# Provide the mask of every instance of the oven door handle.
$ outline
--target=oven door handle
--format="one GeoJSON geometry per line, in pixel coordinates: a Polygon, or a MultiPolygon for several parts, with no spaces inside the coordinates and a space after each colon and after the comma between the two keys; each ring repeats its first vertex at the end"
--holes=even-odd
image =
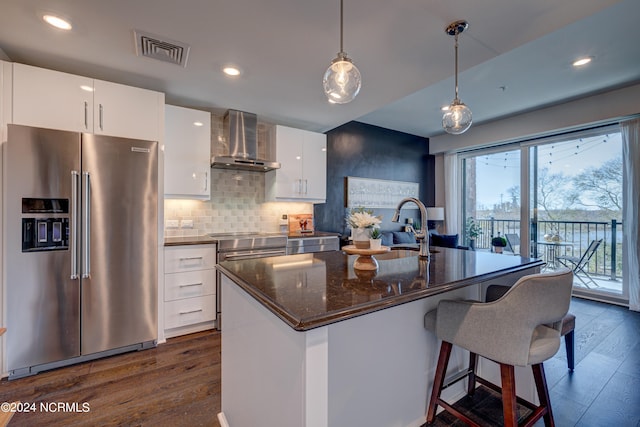
{"type": "Polygon", "coordinates": [[[255,258],[272,256],[281,255],[286,255],[286,250],[275,250],[273,251],[263,251],[250,253],[240,254],[235,254],[223,255],[223,260],[238,260],[255,258]]]}

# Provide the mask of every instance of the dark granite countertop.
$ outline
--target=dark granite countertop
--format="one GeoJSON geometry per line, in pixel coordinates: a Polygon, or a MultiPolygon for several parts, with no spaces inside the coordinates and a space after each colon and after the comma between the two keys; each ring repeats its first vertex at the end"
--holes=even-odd
{"type": "Polygon", "coordinates": [[[482,252],[442,248],[431,248],[436,250],[429,263],[416,256],[414,251],[393,251],[384,255],[376,255],[379,265],[377,273],[365,272],[353,269],[353,262],[357,256],[338,251],[221,262],[217,268],[295,330],[302,331],[311,329],[485,281],[504,274],[543,265],[542,260],[482,252]],[[413,256],[398,257],[404,254],[413,256]]]}

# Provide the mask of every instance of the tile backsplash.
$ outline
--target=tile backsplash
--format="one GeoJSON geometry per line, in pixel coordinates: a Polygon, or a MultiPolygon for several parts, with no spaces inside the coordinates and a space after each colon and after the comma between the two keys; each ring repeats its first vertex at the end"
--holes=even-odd
{"type": "Polygon", "coordinates": [[[234,232],[280,232],[280,219],[283,214],[298,214],[313,213],[313,204],[309,203],[269,202],[264,201],[265,174],[260,172],[239,171],[222,169],[211,169],[211,200],[205,201],[169,199],[165,200],[164,208],[165,226],[165,237],[199,236],[211,233],[234,232]],[[181,228],[180,225],[184,219],[193,221],[193,228],[181,228]],[[178,220],[178,227],[167,227],[167,223],[173,220],[178,220]]]}

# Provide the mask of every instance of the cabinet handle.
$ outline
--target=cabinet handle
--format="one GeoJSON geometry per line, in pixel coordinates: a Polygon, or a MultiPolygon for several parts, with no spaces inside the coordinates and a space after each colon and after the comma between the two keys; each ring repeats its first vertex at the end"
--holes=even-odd
{"type": "Polygon", "coordinates": [[[88,104],[85,100],[84,105],[84,120],[85,130],[88,130],[88,104]]]}
{"type": "Polygon", "coordinates": [[[192,313],[201,312],[204,310],[202,309],[195,309],[197,310],[183,311],[179,312],[180,315],[190,314],[192,313]]]}
{"type": "Polygon", "coordinates": [[[182,257],[178,259],[181,261],[198,260],[202,260],[203,258],[203,256],[198,256],[194,257],[182,257]]]}
{"type": "Polygon", "coordinates": [[[202,286],[203,284],[203,282],[200,282],[198,283],[187,284],[179,285],[180,289],[181,288],[197,286],[202,286]]]}
{"type": "Polygon", "coordinates": [[[305,195],[308,194],[308,180],[306,179],[304,180],[305,184],[305,191],[304,193],[305,195]]]}
{"type": "Polygon", "coordinates": [[[302,194],[302,179],[299,179],[298,182],[298,194],[302,194]]]}
{"type": "Polygon", "coordinates": [[[209,182],[208,176],[208,172],[205,172],[205,178],[204,187],[204,191],[207,192],[208,190],[208,180],[209,182]]]}
{"type": "Polygon", "coordinates": [[[77,212],[78,208],[77,204],[78,198],[78,187],[79,175],[78,171],[72,170],[71,173],[71,184],[72,188],[71,195],[71,234],[70,238],[71,254],[71,272],[70,279],[74,280],[79,278],[77,265],[78,257],[78,240],[77,242],[78,234],[78,217],[77,212]]]}
{"type": "Polygon", "coordinates": [[[84,191],[83,200],[82,217],[83,255],[83,259],[81,268],[82,272],[82,278],[91,278],[91,269],[90,264],[91,256],[90,248],[91,250],[91,188],[90,173],[87,171],[83,171],[82,175],[84,182],[83,187],[84,191]]]}
{"type": "Polygon", "coordinates": [[[99,104],[99,125],[101,132],[103,129],[103,105],[101,104],[99,104]]]}

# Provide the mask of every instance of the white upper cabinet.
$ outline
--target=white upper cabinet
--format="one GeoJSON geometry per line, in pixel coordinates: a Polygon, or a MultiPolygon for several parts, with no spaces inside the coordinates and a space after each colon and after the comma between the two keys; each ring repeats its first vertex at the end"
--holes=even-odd
{"type": "Polygon", "coordinates": [[[211,116],[208,112],[167,105],[165,109],[164,193],[166,198],[185,198],[210,200],[210,160],[211,116]]]}
{"type": "Polygon", "coordinates": [[[72,131],[85,132],[93,132],[93,79],[45,69],[14,63],[13,68],[13,123],[23,125],[72,131]]]}
{"type": "Polygon", "coordinates": [[[161,137],[161,117],[164,104],[164,95],[154,91],[98,80],[94,80],[94,96],[93,113],[94,133],[139,139],[160,141],[161,137]]]}
{"type": "Polygon", "coordinates": [[[326,135],[308,131],[280,126],[276,126],[275,130],[276,152],[276,160],[281,163],[281,168],[266,173],[265,184],[265,196],[268,201],[307,201],[315,203],[324,203],[326,199],[326,135]]]}
{"type": "Polygon", "coordinates": [[[161,127],[164,101],[164,94],[152,91],[26,65],[13,63],[13,95],[12,122],[16,124],[65,130],[158,141],[161,137],[161,127]]]}

